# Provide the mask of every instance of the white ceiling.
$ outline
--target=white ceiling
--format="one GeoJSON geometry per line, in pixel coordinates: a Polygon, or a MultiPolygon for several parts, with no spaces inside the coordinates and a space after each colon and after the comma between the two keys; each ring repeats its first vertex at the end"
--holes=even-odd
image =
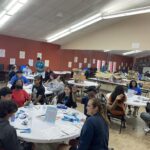
{"type": "MultiPolygon", "coordinates": [[[[129,9],[142,7],[146,6],[150,6],[150,0],[29,0],[27,4],[20,10],[1,28],[0,29],[0,34],[30,39],[41,41],[46,41],[46,38],[50,35],[71,25],[97,12],[101,12],[105,13],[110,12],[115,12],[129,9]]],[[[97,27],[99,28],[107,26],[111,24],[119,21],[123,19],[122,17],[121,19],[107,20],[102,21],[93,25],[92,26],[77,32],[71,35],[66,38],[61,39],[55,42],[56,43],[58,44],[62,44],[80,36],[85,33],[94,31],[97,27]]],[[[4,8],[11,0],[0,0],[0,10],[2,11],[4,8]]]]}

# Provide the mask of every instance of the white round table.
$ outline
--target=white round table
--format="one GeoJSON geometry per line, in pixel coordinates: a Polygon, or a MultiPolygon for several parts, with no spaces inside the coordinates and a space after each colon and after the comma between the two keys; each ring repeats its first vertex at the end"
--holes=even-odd
{"type": "Polygon", "coordinates": [[[50,124],[49,122],[43,121],[45,120],[40,117],[41,116],[44,114],[43,107],[46,107],[43,105],[36,105],[31,109],[22,107],[17,111],[22,110],[26,112],[24,113],[30,114],[31,117],[32,115],[32,123],[29,125],[25,125],[27,126],[20,124],[22,123],[24,119],[20,119],[19,117],[13,122],[10,121],[10,124],[15,127],[17,131],[17,135],[19,138],[24,140],[24,141],[36,143],[58,143],[68,141],[68,140],[76,138],[80,136],[81,129],[83,125],[83,123],[82,121],[73,123],[68,121],[63,121],[62,119],[65,114],[70,114],[75,113],[77,114],[77,118],[82,119],[86,119],[86,116],[82,113],[76,110],[68,108],[69,109],[58,109],[56,120],[55,124],[50,124]],[[22,130],[20,129],[26,129],[29,128],[31,129],[31,133],[21,133],[22,130]]]}
{"type": "MultiPolygon", "coordinates": [[[[146,97],[138,95],[130,95],[126,94],[127,98],[127,102],[126,100],[125,104],[133,106],[141,107],[145,107],[147,104],[147,102],[150,102],[150,99],[146,97]]],[[[107,99],[110,97],[111,93],[108,93],[106,96],[107,99]]]]}
{"type": "Polygon", "coordinates": [[[86,80],[82,82],[84,83],[77,83],[73,81],[75,80],[70,80],[69,79],[68,84],[75,85],[81,87],[88,87],[93,86],[97,87],[99,85],[95,82],[89,81],[86,80]]]}

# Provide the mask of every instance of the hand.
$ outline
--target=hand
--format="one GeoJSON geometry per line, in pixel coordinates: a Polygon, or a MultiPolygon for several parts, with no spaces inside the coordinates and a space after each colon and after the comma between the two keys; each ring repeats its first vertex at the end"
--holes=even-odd
{"type": "Polygon", "coordinates": [[[121,94],[117,96],[116,99],[118,101],[120,101],[122,98],[123,100],[124,94],[121,94]]]}

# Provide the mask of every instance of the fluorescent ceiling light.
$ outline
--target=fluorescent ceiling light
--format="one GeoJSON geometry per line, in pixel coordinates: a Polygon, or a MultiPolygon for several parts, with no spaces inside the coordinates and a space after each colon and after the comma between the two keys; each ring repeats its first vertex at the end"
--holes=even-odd
{"type": "Polygon", "coordinates": [[[8,10],[12,9],[10,8],[12,7],[16,4],[18,0],[12,0],[6,7],[5,9],[8,10]]]}
{"type": "Polygon", "coordinates": [[[0,18],[4,16],[6,13],[6,11],[4,11],[0,13],[0,18]]]}
{"type": "Polygon", "coordinates": [[[104,50],[104,52],[108,52],[112,50],[104,50]]]}
{"type": "Polygon", "coordinates": [[[24,5],[20,3],[16,3],[7,13],[9,15],[13,15],[24,5]]]}
{"type": "Polygon", "coordinates": [[[6,22],[8,21],[11,16],[7,15],[5,15],[1,18],[0,23],[0,27],[2,27],[5,23],[6,22]]]}
{"type": "Polygon", "coordinates": [[[28,0],[19,0],[19,2],[24,4],[27,3],[28,0]]]}
{"type": "Polygon", "coordinates": [[[105,16],[104,14],[103,19],[108,19],[121,17],[135,15],[139,14],[148,13],[150,12],[150,7],[143,7],[145,8],[133,9],[128,11],[124,11],[119,13],[113,14],[109,14],[105,16]]]}
{"type": "Polygon", "coordinates": [[[127,55],[136,54],[142,52],[141,50],[136,50],[132,51],[123,53],[123,55],[127,55]]]}

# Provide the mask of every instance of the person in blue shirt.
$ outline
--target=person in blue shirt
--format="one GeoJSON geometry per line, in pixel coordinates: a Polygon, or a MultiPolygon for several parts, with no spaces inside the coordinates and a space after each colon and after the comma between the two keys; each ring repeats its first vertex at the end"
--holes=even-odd
{"type": "Polygon", "coordinates": [[[29,84],[29,80],[25,77],[22,75],[22,71],[18,71],[17,70],[16,75],[14,75],[10,81],[11,86],[12,85],[16,82],[15,81],[19,80],[19,79],[23,81],[24,84],[29,84]]]}
{"type": "Polygon", "coordinates": [[[108,150],[109,136],[109,121],[107,117],[107,112],[106,107],[102,104],[102,100],[98,98],[99,99],[95,98],[94,99],[90,99],[88,102],[87,109],[87,113],[89,116],[85,122],[82,128],[81,132],[77,146],[72,147],[68,145],[63,145],[63,146],[58,149],[61,150],[63,149],[61,148],[70,148],[70,150],[108,150]]]}
{"type": "MultiPolygon", "coordinates": [[[[138,85],[136,81],[135,80],[131,80],[129,84],[128,90],[133,90],[135,95],[141,95],[141,90],[139,86],[138,88],[138,85]]],[[[133,116],[137,117],[136,116],[137,112],[139,108],[140,107],[134,107],[133,116]]],[[[131,106],[128,106],[128,115],[131,115],[132,111],[131,110],[131,106]]]]}

